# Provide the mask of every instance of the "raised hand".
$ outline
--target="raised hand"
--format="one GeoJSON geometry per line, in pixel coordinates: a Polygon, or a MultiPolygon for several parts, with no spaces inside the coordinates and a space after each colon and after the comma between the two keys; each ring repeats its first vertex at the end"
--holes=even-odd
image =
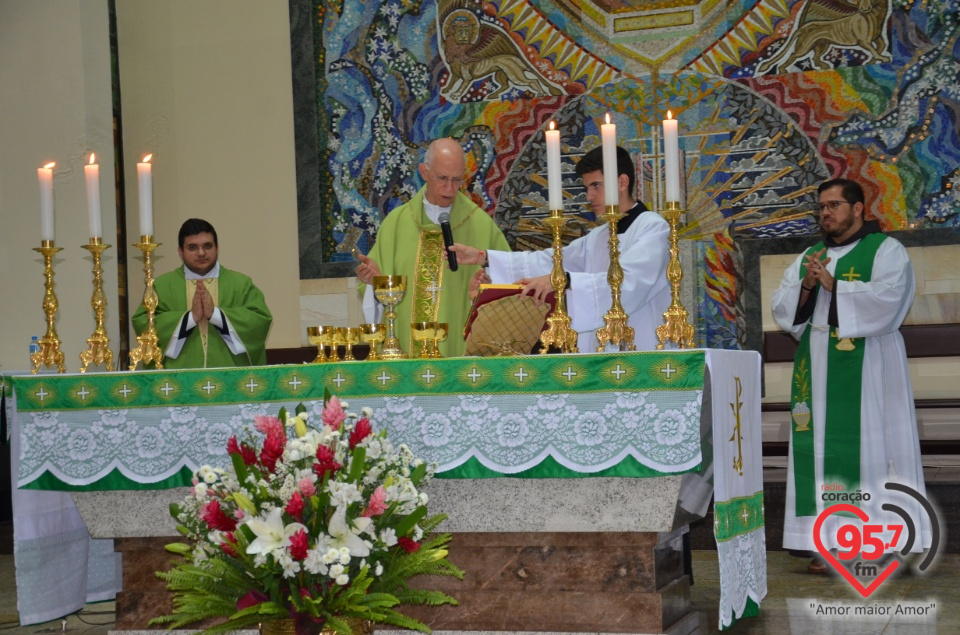
{"type": "Polygon", "coordinates": [[[355,272],[358,280],[366,284],[371,284],[374,277],[382,274],[378,264],[373,260],[367,256],[357,252],[355,256],[360,260],[361,264],[357,266],[355,272]]]}

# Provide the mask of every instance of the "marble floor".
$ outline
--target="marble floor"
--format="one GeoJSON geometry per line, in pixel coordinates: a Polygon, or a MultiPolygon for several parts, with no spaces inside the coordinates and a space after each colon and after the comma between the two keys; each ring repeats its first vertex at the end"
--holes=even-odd
{"type": "MultiPolygon", "coordinates": [[[[812,575],[806,572],[807,560],[792,557],[782,551],[770,551],[768,555],[768,593],[758,617],[742,620],[725,633],[735,634],[885,634],[921,635],[939,633],[960,633],[960,554],[942,554],[925,576],[910,575],[888,581],[867,600],[854,593],[846,582],[838,577],[812,575]],[[833,616],[822,614],[843,606],[852,612],[858,606],[894,612],[898,606],[905,610],[932,606],[927,617],[893,615],[873,617],[833,616]]],[[[17,624],[13,555],[0,555],[0,635],[23,635],[65,633],[72,635],[103,635],[113,628],[113,602],[89,604],[81,611],[62,620],[24,627],[17,624]]],[[[696,582],[691,591],[693,604],[700,617],[701,633],[718,633],[719,573],[715,551],[693,551],[693,565],[696,582]]]]}

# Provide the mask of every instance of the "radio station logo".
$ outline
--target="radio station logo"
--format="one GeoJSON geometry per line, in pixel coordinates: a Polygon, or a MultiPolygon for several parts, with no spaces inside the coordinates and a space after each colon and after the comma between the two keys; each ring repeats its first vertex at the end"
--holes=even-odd
{"type": "MultiPolygon", "coordinates": [[[[834,568],[862,597],[867,598],[903,564],[900,558],[908,554],[916,541],[917,529],[914,520],[902,507],[885,502],[880,509],[897,514],[903,520],[902,524],[871,524],[869,515],[852,503],[870,500],[871,494],[858,491],[851,493],[836,493],[842,486],[824,486],[823,500],[834,501],[846,501],[828,507],[818,516],[813,529],[813,538],[818,551],[828,564],[834,568]],[[842,512],[855,516],[863,522],[862,528],[852,524],[841,525],[837,532],[836,541],[840,548],[836,556],[824,546],[821,536],[821,527],[830,516],[842,512]],[[900,544],[902,538],[906,538],[897,558],[896,554],[886,562],[880,562],[887,550],[900,544]],[[892,541],[885,543],[880,536],[884,530],[893,532],[892,541]],[[873,578],[867,586],[860,582],[860,578],[873,578]],[[854,561],[851,568],[843,565],[842,561],[854,561]]],[[[884,489],[907,495],[916,500],[930,519],[931,529],[931,547],[918,569],[921,573],[927,570],[938,552],[940,539],[940,528],[937,516],[930,502],[916,490],[902,484],[887,482],[884,489]]]]}

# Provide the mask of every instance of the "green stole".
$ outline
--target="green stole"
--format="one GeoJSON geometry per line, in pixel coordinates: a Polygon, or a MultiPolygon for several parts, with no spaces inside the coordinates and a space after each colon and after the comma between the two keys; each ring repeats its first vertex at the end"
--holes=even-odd
{"type": "MultiPolygon", "coordinates": [[[[845,493],[850,494],[859,488],[860,474],[862,370],[865,344],[863,338],[838,338],[836,328],[827,339],[827,366],[824,456],[824,483],[841,483],[845,493]]],[[[810,323],[801,336],[795,359],[791,394],[792,438],[796,517],[817,515],[817,498],[820,493],[815,477],[814,442],[812,423],[810,323]]],[[[835,279],[845,278],[865,282],[870,280],[876,252],[887,235],[874,232],[863,237],[855,247],[837,262],[835,279]]],[[[824,243],[820,242],[805,253],[810,255],[824,248],[824,243]]],[[[807,302],[816,302],[819,288],[817,284],[807,302]]],[[[806,266],[802,264],[799,273],[801,281],[806,275],[806,266]]]]}

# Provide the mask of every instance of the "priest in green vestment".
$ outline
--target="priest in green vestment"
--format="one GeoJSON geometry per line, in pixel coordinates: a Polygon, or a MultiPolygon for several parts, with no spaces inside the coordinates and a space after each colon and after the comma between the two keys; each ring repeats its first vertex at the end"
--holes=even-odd
{"type": "Polygon", "coordinates": [[[431,142],[419,171],[426,184],[411,200],[390,212],[381,223],[375,243],[368,256],[359,255],[361,263],[357,268],[358,288],[367,322],[379,322],[376,302],[370,284],[375,275],[407,275],[407,293],[397,307],[397,335],[404,351],[413,357],[420,354],[416,346],[411,350],[410,322],[434,321],[448,324],[449,334],[439,347],[444,358],[463,355],[465,345],[463,330],[471,302],[468,294],[471,277],[480,268],[475,265],[460,265],[455,272],[448,267],[440,224],[440,215],[447,212],[454,241],[486,249],[509,251],[509,246],[503,234],[489,215],[460,191],[465,170],[465,158],[460,143],[448,138],[431,142]]]}
{"type": "MultiPolygon", "coordinates": [[[[178,252],[184,265],[155,279],[154,286],[158,299],[155,320],[159,345],[164,352],[164,368],[205,368],[262,365],[266,364],[265,342],[272,319],[263,294],[246,275],[228,269],[219,264],[217,234],[212,225],[203,219],[189,219],[180,227],[178,252]]],[[[139,336],[147,326],[147,313],[142,303],[131,319],[139,336]]]]}

